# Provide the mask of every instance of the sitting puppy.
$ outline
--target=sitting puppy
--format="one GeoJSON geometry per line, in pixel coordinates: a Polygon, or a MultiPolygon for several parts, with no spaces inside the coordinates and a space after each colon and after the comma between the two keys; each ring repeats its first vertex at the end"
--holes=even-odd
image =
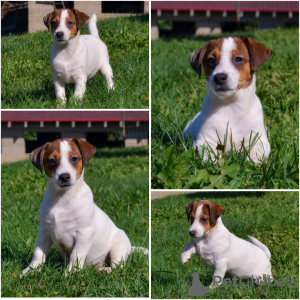
{"type": "MultiPolygon", "coordinates": [[[[270,155],[270,146],[265,129],[262,106],[260,101],[256,94],[256,78],[254,72],[261,65],[271,56],[272,51],[261,44],[248,37],[239,38],[231,37],[209,41],[204,47],[197,50],[190,55],[190,63],[194,70],[201,76],[201,65],[203,65],[209,91],[204,100],[201,111],[187,124],[184,130],[184,135],[188,137],[191,135],[193,142],[193,148],[198,150],[200,155],[202,155],[203,147],[208,144],[214,151],[222,149],[219,139],[223,142],[228,124],[228,137],[232,136],[233,143],[237,149],[241,146],[242,139],[246,149],[249,149],[250,140],[253,140],[255,135],[258,134],[259,138],[253,147],[250,152],[250,158],[255,162],[259,162],[270,155]]],[[[231,148],[230,138],[227,139],[225,151],[229,151],[231,148]]],[[[208,157],[207,151],[204,152],[204,160],[207,161],[208,157]]]]}
{"type": "MultiPolygon", "coordinates": [[[[192,202],[186,205],[187,220],[191,219],[191,226],[189,230],[189,234],[195,241],[187,243],[181,255],[182,264],[186,264],[193,254],[200,256],[206,265],[214,269],[213,279],[218,277],[223,280],[226,272],[238,277],[252,277],[256,282],[260,279],[263,279],[263,275],[270,275],[270,281],[272,281],[271,266],[270,260],[271,256],[269,249],[263,244],[253,237],[249,236],[251,243],[237,237],[228,230],[222,222],[220,215],[226,210],[219,205],[206,200],[192,202]]],[[[212,286],[214,286],[214,281],[212,281],[212,286]]]]}
{"type": "Polygon", "coordinates": [[[44,24],[52,31],[54,39],[51,51],[51,56],[50,60],[53,73],[53,78],[55,90],[56,98],[62,98],[61,106],[65,106],[66,102],[65,89],[65,83],[75,83],[75,97],[82,99],[86,89],[86,81],[91,78],[99,71],[106,79],[109,89],[113,89],[113,73],[109,61],[109,55],[106,45],[100,40],[96,24],[97,18],[94,13],[89,23],[89,35],[80,36],[80,27],[85,24],[89,17],[85,14],[75,9],[60,9],[56,10],[44,17],[44,24]]]}
{"type": "Polygon", "coordinates": [[[105,263],[115,267],[122,261],[126,260],[131,251],[131,244],[125,232],[116,227],[112,220],[94,203],[92,191],[83,179],[84,173],[83,165],[87,163],[96,152],[96,148],[85,141],[76,138],[72,140],[62,139],[47,143],[33,151],[29,156],[34,166],[42,172],[44,167],[47,180],[47,188],[40,209],[40,225],[37,237],[37,241],[32,260],[27,268],[23,270],[21,277],[25,275],[31,268],[35,268],[44,263],[52,244],[56,247],[64,259],[68,260],[67,270],[71,271],[74,266],[80,269],[85,265],[98,265],[100,271],[111,272],[110,267],[103,267],[105,263]]]}

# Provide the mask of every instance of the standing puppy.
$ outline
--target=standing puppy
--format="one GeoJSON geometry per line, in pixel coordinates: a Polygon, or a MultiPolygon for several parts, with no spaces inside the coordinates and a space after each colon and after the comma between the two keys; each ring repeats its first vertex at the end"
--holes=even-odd
{"type": "Polygon", "coordinates": [[[64,259],[68,259],[68,272],[74,267],[81,269],[84,265],[99,265],[99,271],[111,272],[109,267],[103,267],[104,263],[109,264],[113,267],[126,260],[131,251],[131,244],[125,232],[116,227],[110,218],[94,203],[92,191],[83,179],[84,170],[83,165],[87,163],[96,152],[96,148],[88,143],[76,138],[72,140],[62,139],[47,143],[33,151],[30,155],[31,163],[42,172],[44,167],[47,180],[47,188],[40,209],[40,226],[38,231],[36,247],[31,261],[28,267],[24,269],[21,276],[25,275],[31,268],[36,268],[44,262],[53,243],[64,259]]]}
{"type": "Polygon", "coordinates": [[[269,275],[272,282],[271,265],[270,261],[271,255],[269,249],[259,241],[253,237],[249,236],[252,243],[239,238],[230,232],[224,225],[220,217],[225,210],[222,206],[206,200],[192,202],[186,205],[187,220],[191,219],[191,226],[189,230],[189,235],[195,240],[186,244],[181,255],[182,264],[187,263],[193,254],[201,257],[205,264],[214,269],[212,287],[214,284],[214,280],[223,280],[226,272],[238,277],[252,277],[256,281],[263,279],[263,275],[269,275]]]}
{"type": "MultiPolygon", "coordinates": [[[[227,123],[228,125],[228,136],[232,135],[232,140],[238,150],[241,144],[244,139],[244,146],[249,150],[250,142],[257,133],[259,138],[253,147],[250,152],[250,158],[255,162],[259,162],[270,155],[270,146],[265,129],[262,106],[260,101],[256,94],[256,83],[255,70],[271,56],[272,51],[263,45],[256,42],[252,39],[248,37],[239,38],[233,37],[229,37],[210,41],[204,47],[197,50],[190,55],[190,63],[194,70],[201,76],[201,66],[203,65],[209,91],[204,100],[201,111],[187,124],[184,130],[184,135],[188,137],[191,135],[194,149],[198,149],[200,156],[207,143],[216,152],[220,147],[219,137],[222,142],[226,134],[227,123]]],[[[229,151],[231,147],[229,138],[226,142],[226,147],[225,151],[229,151]]],[[[208,159],[207,151],[204,155],[204,160],[208,159]]]]}
{"type": "Polygon", "coordinates": [[[66,105],[65,86],[66,83],[75,83],[75,97],[82,99],[85,92],[87,80],[93,77],[99,70],[106,79],[109,89],[113,89],[113,73],[109,61],[109,54],[106,46],[99,37],[98,31],[96,25],[97,18],[95,14],[91,18],[89,24],[89,35],[84,35],[80,36],[80,27],[85,24],[89,17],[85,14],[75,9],[61,9],[56,10],[44,17],[44,22],[48,29],[50,27],[53,34],[54,40],[51,51],[51,56],[50,60],[53,73],[53,78],[56,96],[57,99],[62,98],[62,106],[66,105]]]}

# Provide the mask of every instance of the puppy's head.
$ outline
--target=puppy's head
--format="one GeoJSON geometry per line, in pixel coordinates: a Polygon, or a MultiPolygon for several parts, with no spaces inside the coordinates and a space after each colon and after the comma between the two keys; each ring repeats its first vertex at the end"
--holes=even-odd
{"type": "Polygon", "coordinates": [[[214,93],[220,97],[230,97],[237,91],[240,89],[247,88],[250,84],[252,80],[254,71],[272,55],[272,51],[263,45],[256,42],[252,39],[248,37],[239,38],[233,37],[227,37],[209,41],[204,47],[197,50],[190,55],[190,63],[194,70],[201,76],[201,65],[203,65],[204,70],[209,89],[214,93]]]}
{"type": "Polygon", "coordinates": [[[225,210],[223,207],[215,203],[206,200],[192,202],[186,205],[186,211],[188,218],[188,220],[191,219],[191,226],[189,230],[189,235],[194,238],[200,238],[216,225],[218,218],[222,215],[225,210]]]}
{"type": "Polygon", "coordinates": [[[82,25],[84,25],[89,18],[87,15],[75,9],[61,9],[53,11],[43,18],[45,26],[51,29],[54,39],[57,43],[62,44],[77,36],[79,30],[82,25]]]}
{"type": "Polygon", "coordinates": [[[66,139],[60,139],[53,142],[49,142],[30,153],[30,158],[33,165],[42,172],[43,168],[44,168],[47,177],[51,180],[61,189],[67,189],[71,187],[81,175],[83,171],[83,164],[86,164],[96,152],[96,148],[90,144],[79,139],[76,138],[72,140],[66,139]]]}

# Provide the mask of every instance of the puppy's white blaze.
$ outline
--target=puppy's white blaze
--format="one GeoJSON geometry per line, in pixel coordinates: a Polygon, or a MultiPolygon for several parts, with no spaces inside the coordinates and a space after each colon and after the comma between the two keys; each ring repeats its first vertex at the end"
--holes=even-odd
{"type": "Polygon", "coordinates": [[[219,63],[214,70],[210,78],[210,82],[211,86],[214,86],[214,75],[221,73],[223,73],[227,74],[227,83],[226,85],[228,89],[232,89],[234,90],[237,88],[239,80],[239,73],[235,68],[233,65],[232,58],[232,50],[237,49],[237,46],[233,38],[229,37],[229,38],[224,39],[221,50],[221,57],[219,63]]]}
{"type": "Polygon", "coordinates": [[[58,27],[57,28],[54,33],[54,37],[56,38],[56,33],[62,31],[64,34],[64,40],[66,41],[70,39],[70,31],[66,25],[66,20],[68,16],[69,18],[69,14],[67,10],[62,10],[62,12],[60,18],[60,23],[58,27]]]}
{"type": "Polygon", "coordinates": [[[60,163],[58,167],[55,172],[55,179],[58,180],[58,178],[61,174],[66,173],[68,173],[70,176],[70,184],[71,184],[75,183],[76,179],[76,171],[72,164],[71,163],[69,157],[69,152],[72,150],[70,144],[65,140],[61,141],[60,142],[60,154],[61,158],[60,159],[60,163]]]}
{"type": "Polygon", "coordinates": [[[196,230],[196,236],[197,238],[201,237],[204,233],[204,227],[201,225],[200,220],[200,216],[202,213],[203,204],[202,204],[197,208],[194,221],[191,227],[190,226],[190,231],[194,230],[195,232],[196,230]]]}
{"type": "Polygon", "coordinates": [[[221,53],[221,57],[220,64],[218,65],[230,66],[232,65],[231,58],[232,50],[237,49],[237,46],[233,38],[229,37],[230,38],[224,39],[222,46],[221,53]]]}

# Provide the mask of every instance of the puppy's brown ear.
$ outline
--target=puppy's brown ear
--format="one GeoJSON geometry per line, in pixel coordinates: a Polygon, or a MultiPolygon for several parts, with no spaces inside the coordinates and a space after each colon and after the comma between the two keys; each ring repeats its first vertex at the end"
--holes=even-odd
{"type": "Polygon", "coordinates": [[[43,158],[45,146],[49,143],[46,143],[46,144],[36,149],[32,152],[31,152],[29,156],[32,163],[35,167],[41,171],[42,174],[43,168],[43,158]]]}
{"type": "Polygon", "coordinates": [[[186,213],[188,218],[188,222],[191,217],[191,220],[193,220],[193,216],[192,216],[194,212],[194,205],[198,202],[190,202],[192,203],[188,203],[185,208],[186,209],[186,213]]]}
{"type": "Polygon", "coordinates": [[[89,160],[93,157],[96,152],[96,147],[95,147],[90,144],[89,143],[77,138],[73,138],[75,139],[72,139],[72,143],[73,141],[77,146],[80,151],[81,155],[82,155],[82,159],[84,164],[87,164],[89,160]]]}
{"type": "Polygon", "coordinates": [[[47,28],[49,29],[50,25],[50,19],[52,18],[54,11],[50,13],[44,17],[43,18],[44,23],[47,28]]]}
{"type": "Polygon", "coordinates": [[[242,37],[241,40],[243,41],[246,46],[249,53],[250,59],[250,65],[252,72],[253,72],[268,59],[272,55],[272,51],[268,48],[261,44],[256,42],[252,39],[248,37],[242,37]]]}
{"type": "Polygon", "coordinates": [[[214,224],[217,220],[225,211],[225,209],[221,206],[215,203],[211,203],[209,204],[210,216],[210,220],[211,224],[214,224]]]}
{"type": "Polygon", "coordinates": [[[76,25],[79,30],[85,23],[86,23],[89,18],[89,16],[82,12],[81,12],[76,9],[72,9],[73,14],[74,13],[76,20],[76,25]]]}
{"type": "Polygon", "coordinates": [[[204,46],[204,47],[197,50],[190,55],[189,60],[190,58],[190,63],[194,70],[199,74],[199,79],[201,76],[201,66],[205,52],[206,52],[206,46],[204,46]]]}

